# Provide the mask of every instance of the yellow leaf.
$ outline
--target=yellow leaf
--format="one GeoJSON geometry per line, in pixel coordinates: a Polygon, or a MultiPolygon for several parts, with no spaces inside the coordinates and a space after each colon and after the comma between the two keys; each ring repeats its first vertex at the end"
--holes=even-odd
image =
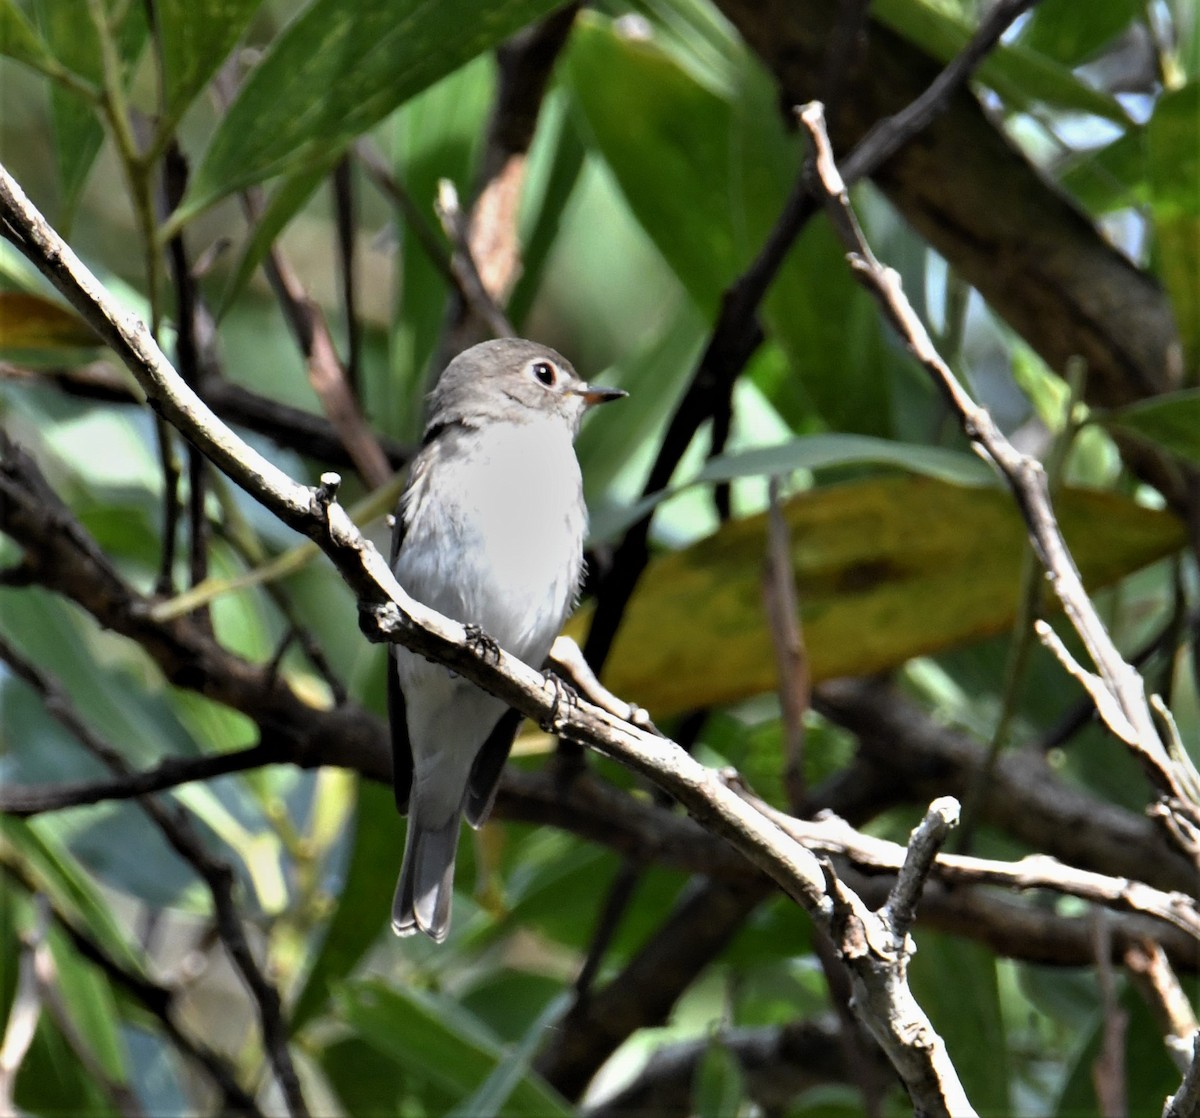
{"type": "Polygon", "coordinates": [[[0,293],[0,349],[73,349],[97,347],[104,344],[92,328],[71,310],[36,294],[9,291],[0,293]]]}
{"type": "MultiPolygon", "coordinates": [[[[1026,538],[1024,523],[1006,489],[960,487],[924,476],[890,476],[816,489],[785,503],[806,646],[813,680],[886,671],[910,659],[1001,632],[1013,624],[1026,538]]],[[[729,703],[776,688],[776,667],[764,614],[760,579],[766,544],[766,518],[762,515],[731,522],[692,547],[653,560],[628,607],[603,679],[615,693],[660,717],[692,708],[729,703]]],[[[1178,519],[1109,493],[1066,489],[1055,502],[1059,522],[1089,589],[1106,585],[1182,546],[1186,535],[1178,519]]],[[[567,629],[577,640],[589,625],[590,611],[584,610],[567,629]]]]}

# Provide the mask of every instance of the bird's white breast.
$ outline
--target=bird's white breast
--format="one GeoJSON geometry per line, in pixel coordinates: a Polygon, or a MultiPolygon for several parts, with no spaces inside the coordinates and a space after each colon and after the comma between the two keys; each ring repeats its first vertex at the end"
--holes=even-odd
{"type": "Polygon", "coordinates": [[[527,422],[490,424],[480,429],[456,428],[443,434],[437,456],[411,486],[405,505],[406,535],[396,566],[397,579],[418,599],[459,621],[477,624],[508,651],[537,665],[546,655],[575,599],[581,572],[581,550],[586,527],[580,473],[568,427],[553,416],[527,422]]]}

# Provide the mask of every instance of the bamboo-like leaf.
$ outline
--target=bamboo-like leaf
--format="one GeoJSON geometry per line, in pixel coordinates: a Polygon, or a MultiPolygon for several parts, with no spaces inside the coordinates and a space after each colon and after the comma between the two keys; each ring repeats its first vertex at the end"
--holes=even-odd
{"type": "Polygon", "coordinates": [[[556,6],[555,0],[502,0],[482,8],[469,0],[441,0],[436,4],[417,0],[314,0],[280,35],[246,81],[215,134],[172,224],[177,226],[222,197],[271,176],[309,166],[345,145],[415,94],[556,6]]]}

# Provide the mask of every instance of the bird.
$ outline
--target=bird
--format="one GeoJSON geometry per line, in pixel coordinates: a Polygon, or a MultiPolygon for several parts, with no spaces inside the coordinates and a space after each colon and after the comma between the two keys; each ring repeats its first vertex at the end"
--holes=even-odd
{"type": "MultiPolygon", "coordinates": [[[[566,357],[546,346],[517,337],[485,341],[460,353],[445,368],[431,393],[423,437],[394,517],[391,563],[396,579],[410,596],[467,627],[469,639],[486,649],[501,649],[539,668],[577,600],[583,573],[587,514],[574,441],[588,408],[627,395],[622,390],[585,384],[566,357]]],[[[448,934],[461,818],[477,829],[488,816],[520,719],[519,713],[449,669],[393,643],[389,649],[387,691],[396,806],[409,817],[404,854],[392,908],[391,927],[399,937],[421,932],[440,944],[448,934]]]]}

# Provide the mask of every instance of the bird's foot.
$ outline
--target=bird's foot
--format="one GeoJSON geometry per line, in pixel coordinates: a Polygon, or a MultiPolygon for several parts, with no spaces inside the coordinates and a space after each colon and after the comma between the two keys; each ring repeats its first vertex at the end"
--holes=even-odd
{"type": "Polygon", "coordinates": [[[545,677],[553,692],[553,697],[550,712],[540,726],[543,731],[549,733],[557,732],[561,725],[561,720],[564,709],[577,705],[579,700],[579,694],[573,686],[553,671],[546,671],[545,677]]]}
{"type": "Polygon", "coordinates": [[[475,624],[469,623],[464,626],[467,646],[477,654],[498,664],[500,657],[500,648],[497,642],[479,626],[475,624]]]}

